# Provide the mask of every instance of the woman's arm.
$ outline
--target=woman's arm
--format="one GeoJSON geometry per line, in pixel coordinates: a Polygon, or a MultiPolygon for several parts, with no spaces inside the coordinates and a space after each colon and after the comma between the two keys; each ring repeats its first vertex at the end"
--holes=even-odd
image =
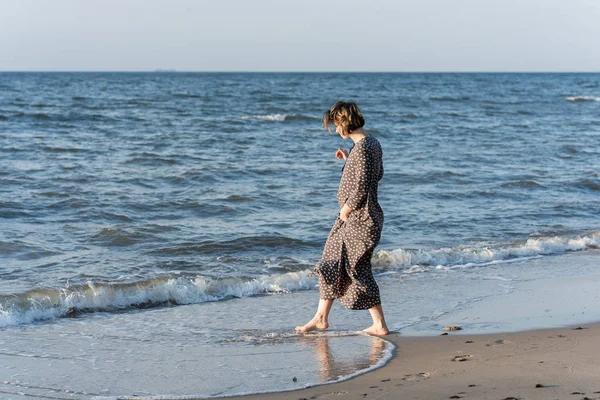
{"type": "Polygon", "coordinates": [[[356,210],[363,207],[367,200],[370,177],[369,165],[367,162],[367,152],[362,146],[353,151],[353,156],[351,170],[353,178],[353,187],[349,196],[344,203],[352,210],[356,210]]]}
{"type": "MultiPolygon", "coordinates": [[[[340,219],[345,222],[348,219],[349,215],[352,211],[352,209],[345,204],[342,208],[340,212],[340,219]]],[[[338,149],[335,155],[337,159],[342,159],[347,160],[349,154],[346,150],[339,148],[338,149]]]]}
{"type": "Polygon", "coordinates": [[[358,148],[353,151],[353,156],[351,168],[353,178],[353,188],[350,194],[340,212],[340,217],[343,221],[347,220],[351,212],[360,208],[363,207],[367,200],[369,185],[370,171],[368,171],[367,154],[366,150],[363,148],[358,148]]]}

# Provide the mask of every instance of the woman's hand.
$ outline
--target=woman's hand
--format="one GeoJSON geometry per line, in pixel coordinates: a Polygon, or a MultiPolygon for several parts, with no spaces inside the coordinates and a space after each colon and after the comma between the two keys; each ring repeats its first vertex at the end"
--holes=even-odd
{"type": "Polygon", "coordinates": [[[340,219],[345,222],[347,221],[351,212],[353,211],[348,205],[344,204],[344,205],[340,211],[340,219]]]}
{"type": "Polygon", "coordinates": [[[348,156],[348,152],[346,150],[339,148],[338,149],[335,155],[337,159],[342,159],[346,160],[348,156]]]}

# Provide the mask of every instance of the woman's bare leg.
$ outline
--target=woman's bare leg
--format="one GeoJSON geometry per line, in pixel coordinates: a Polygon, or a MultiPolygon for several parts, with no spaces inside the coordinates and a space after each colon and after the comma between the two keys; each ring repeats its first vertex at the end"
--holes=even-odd
{"type": "Polygon", "coordinates": [[[332,306],[334,300],[319,299],[318,309],[313,319],[303,326],[297,326],[295,330],[302,333],[306,333],[315,330],[323,330],[329,328],[328,321],[328,316],[332,306]]]}
{"type": "Polygon", "coordinates": [[[368,334],[376,336],[384,336],[389,334],[389,330],[386,324],[381,304],[376,306],[369,309],[369,311],[373,320],[373,325],[362,331],[368,334]]]}

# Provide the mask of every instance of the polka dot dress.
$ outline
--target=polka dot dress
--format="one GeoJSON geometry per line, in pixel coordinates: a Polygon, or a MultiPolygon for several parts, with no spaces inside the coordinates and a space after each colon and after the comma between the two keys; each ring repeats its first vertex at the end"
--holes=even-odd
{"type": "Polygon", "coordinates": [[[319,278],[320,299],[338,299],[344,307],[355,310],[368,309],[381,304],[379,290],[371,272],[371,259],[375,248],[380,240],[384,219],[384,215],[377,198],[378,184],[383,175],[382,150],[379,142],[370,135],[353,146],[344,166],[337,197],[340,208],[345,204],[353,209],[346,223],[337,217],[327,239],[321,260],[315,266],[314,272],[319,278]]]}

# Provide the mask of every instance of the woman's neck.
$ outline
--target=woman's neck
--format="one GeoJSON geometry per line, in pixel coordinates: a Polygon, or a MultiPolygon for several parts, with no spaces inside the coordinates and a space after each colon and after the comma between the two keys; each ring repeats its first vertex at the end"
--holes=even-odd
{"type": "Polygon", "coordinates": [[[364,131],[363,127],[358,129],[353,131],[348,135],[351,138],[355,144],[363,140],[367,137],[368,137],[368,133],[364,131]]]}

